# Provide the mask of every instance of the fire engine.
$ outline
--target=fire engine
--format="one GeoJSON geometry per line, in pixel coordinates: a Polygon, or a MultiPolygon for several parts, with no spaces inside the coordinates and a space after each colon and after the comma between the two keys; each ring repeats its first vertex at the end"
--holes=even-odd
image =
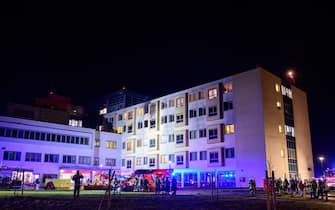
{"type": "Polygon", "coordinates": [[[329,189],[330,190],[335,190],[335,167],[334,169],[330,169],[328,168],[324,171],[325,177],[326,180],[327,178],[329,189]]]}

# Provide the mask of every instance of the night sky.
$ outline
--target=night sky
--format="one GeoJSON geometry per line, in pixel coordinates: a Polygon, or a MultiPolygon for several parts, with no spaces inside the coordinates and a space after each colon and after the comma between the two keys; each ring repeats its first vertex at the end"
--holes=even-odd
{"type": "Polygon", "coordinates": [[[311,131],[316,171],[321,169],[317,156],[325,155],[325,167],[335,167],[333,123],[334,115],[334,89],[332,76],[335,44],[334,22],[329,5],[304,4],[270,5],[256,5],[251,3],[244,5],[142,5],[105,5],[95,2],[75,4],[27,3],[23,5],[14,4],[7,7],[2,7],[0,58],[1,80],[0,85],[1,103],[12,101],[22,103],[33,103],[34,97],[45,97],[51,89],[59,95],[71,96],[75,104],[86,105],[91,103],[98,97],[121,88],[124,84],[129,90],[156,97],[245,71],[259,65],[284,78],[286,68],[293,67],[296,71],[297,86],[308,93],[311,131]]]}

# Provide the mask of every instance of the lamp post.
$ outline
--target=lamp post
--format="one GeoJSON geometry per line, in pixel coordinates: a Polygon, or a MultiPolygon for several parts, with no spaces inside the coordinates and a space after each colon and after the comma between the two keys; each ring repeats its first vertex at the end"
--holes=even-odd
{"type": "Polygon", "coordinates": [[[322,176],[324,175],[323,168],[323,162],[325,158],[323,156],[319,156],[318,159],[320,160],[320,164],[321,168],[322,176]]]}

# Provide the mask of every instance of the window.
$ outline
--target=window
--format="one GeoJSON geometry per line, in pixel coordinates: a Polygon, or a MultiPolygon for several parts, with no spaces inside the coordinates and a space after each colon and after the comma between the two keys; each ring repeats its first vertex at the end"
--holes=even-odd
{"type": "Polygon", "coordinates": [[[3,160],[18,161],[22,160],[21,159],[21,152],[13,151],[4,151],[3,160]]]}
{"type": "Polygon", "coordinates": [[[144,109],[142,108],[138,108],[137,110],[137,114],[138,116],[142,116],[144,113],[144,109]]]}
{"type": "Polygon", "coordinates": [[[190,130],[190,139],[193,139],[197,138],[197,131],[196,130],[192,130],[191,132],[190,130]]]}
{"type": "Polygon", "coordinates": [[[209,129],[209,139],[217,139],[218,137],[218,133],[217,128],[211,128],[213,129],[209,129]]]}
{"type": "Polygon", "coordinates": [[[143,165],[147,165],[148,163],[148,158],[147,157],[143,157],[143,165]]]}
{"type": "Polygon", "coordinates": [[[149,142],[149,147],[152,148],[156,147],[156,140],[154,139],[150,139],[149,142]]]}
{"type": "Polygon", "coordinates": [[[143,122],[138,122],[138,129],[144,128],[143,127],[143,122]]]}
{"type": "Polygon", "coordinates": [[[228,102],[224,102],[224,111],[231,110],[233,109],[233,102],[231,101],[226,101],[228,102]]]}
{"type": "Polygon", "coordinates": [[[224,93],[227,93],[232,92],[233,86],[232,88],[232,83],[226,83],[226,85],[225,83],[223,87],[224,89],[224,93]]]}
{"type": "Polygon", "coordinates": [[[45,154],[44,162],[57,163],[59,162],[59,155],[57,154],[45,154]]]}
{"type": "Polygon", "coordinates": [[[125,167],[125,159],[122,159],[122,167],[125,167]]]}
{"type": "Polygon", "coordinates": [[[25,161],[37,162],[41,162],[41,153],[33,153],[27,152],[25,157],[25,161]]]}
{"type": "Polygon", "coordinates": [[[287,135],[293,137],[295,136],[294,129],[294,127],[285,125],[285,135],[287,135]]]}
{"type": "Polygon", "coordinates": [[[105,165],[108,166],[116,166],[116,159],[110,158],[106,158],[105,161],[105,165]]]}
{"type": "Polygon", "coordinates": [[[230,134],[234,133],[234,125],[232,124],[230,125],[225,125],[225,134],[230,134]]]}
{"type": "Polygon", "coordinates": [[[122,126],[119,126],[117,129],[117,133],[120,134],[122,134],[122,126]]]}
{"type": "Polygon", "coordinates": [[[280,86],[277,82],[275,85],[275,90],[276,92],[280,92],[280,86]]]}
{"type": "Polygon", "coordinates": [[[160,161],[163,165],[164,164],[168,162],[168,156],[166,155],[161,155],[160,157],[160,161]]]}
{"type": "Polygon", "coordinates": [[[132,168],[132,161],[131,160],[127,160],[127,167],[125,168],[132,168]]]}
{"type": "Polygon", "coordinates": [[[184,97],[179,97],[181,98],[177,98],[176,101],[176,107],[181,107],[185,105],[185,101],[184,97]]]}
{"type": "Polygon", "coordinates": [[[174,107],[174,100],[169,100],[169,107],[174,107]]]}
{"type": "Polygon", "coordinates": [[[180,135],[176,135],[176,143],[178,144],[182,144],[183,142],[183,134],[178,134],[180,135]]]}
{"type": "Polygon", "coordinates": [[[149,158],[149,167],[154,167],[155,165],[155,158],[149,158]]]}
{"type": "Polygon", "coordinates": [[[276,103],[276,107],[279,109],[281,109],[282,106],[280,102],[278,100],[276,103]]]}
{"type": "Polygon", "coordinates": [[[190,161],[196,161],[197,159],[197,152],[190,152],[190,161]]]}
{"type": "Polygon", "coordinates": [[[117,142],[115,141],[106,141],[106,148],[111,149],[116,149],[117,147],[117,142]]]}
{"type": "Polygon", "coordinates": [[[173,134],[169,134],[169,142],[174,142],[174,135],[173,134]]]}
{"type": "Polygon", "coordinates": [[[131,151],[132,149],[132,143],[131,142],[127,142],[127,151],[131,151]]]}
{"type": "Polygon", "coordinates": [[[279,133],[282,133],[283,131],[283,129],[281,125],[278,125],[278,129],[279,133]]]}
{"type": "Polygon", "coordinates": [[[169,154],[168,158],[169,156],[169,162],[170,160],[173,164],[175,161],[174,156],[175,158],[174,154],[169,154]]]}
{"type": "Polygon", "coordinates": [[[204,128],[205,129],[200,129],[199,132],[199,138],[207,137],[206,136],[206,129],[204,128]]]}
{"type": "Polygon", "coordinates": [[[124,141],[122,144],[122,149],[125,149],[126,147],[126,143],[124,141]]]}
{"type": "Polygon", "coordinates": [[[147,114],[149,111],[149,104],[147,102],[144,106],[144,114],[147,114]]]}
{"type": "Polygon", "coordinates": [[[191,110],[189,111],[190,113],[190,118],[193,118],[197,116],[197,111],[195,110],[191,110]]]}
{"type": "Polygon", "coordinates": [[[209,159],[210,163],[218,163],[219,161],[218,156],[218,152],[210,152],[210,161],[209,159]]]}
{"type": "Polygon", "coordinates": [[[133,111],[129,111],[131,112],[128,112],[128,120],[134,119],[133,118],[133,111]]]}
{"type": "Polygon", "coordinates": [[[69,122],[70,127],[71,126],[78,127],[82,127],[82,120],[80,120],[70,119],[69,122]]]}
{"type": "Polygon", "coordinates": [[[142,147],[142,142],[143,144],[142,139],[138,139],[140,140],[137,140],[137,147],[142,147]]]}
{"type": "MultiPolygon", "coordinates": [[[[29,139],[29,132],[30,131],[26,130],[24,132],[24,137],[25,139],[29,139]]],[[[6,129],[6,137],[9,137],[10,136],[9,131],[10,133],[10,129],[6,129]]],[[[48,134],[48,140],[50,140],[50,134],[48,134]]]]}
{"type": "Polygon", "coordinates": [[[196,98],[197,94],[195,93],[190,93],[189,96],[189,102],[191,102],[197,100],[196,98]]]}
{"type": "Polygon", "coordinates": [[[127,120],[127,112],[124,112],[123,115],[123,119],[126,120],[127,120]]]}
{"type": "Polygon", "coordinates": [[[207,151],[200,151],[200,160],[207,160],[207,151]]]}
{"type": "Polygon", "coordinates": [[[138,166],[142,165],[142,158],[141,157],[137,157],[136,160],[136,166],[138,166]]]}
{"type": "Polygon", "coordinates": [[[147,128],[148,126],[148,120],[145,120],[144,123],[144,127],[147,128]]]}
{"type": "Polygon", "coordinates": [[[4,136],[5,132],[5,128],[1,127],[0,128],[0,136],[4,136]]]}
{"type": "Polygon", "coordinates": [[[128,133],[132,133],[133,131],[133,126],[132,125],[128,125],[128,133]]]}
{"type": "Polygon", "coordinates": [[[234,158],[235,156],[234,152],[234,148],[228,148],[226,149],[225,150],[225,158],[234,158]]]}
{"type": "Polygon", "coordinates": [[[87,156],[79,156],[79,164],[88,165],[92,164],[91,163],[91,157],[87,156]]]}
{"type": "Polygon", "coordinates": [[[281,87],[282,93],[282,95],[286,96],[292,99],[292,93],[291,89],[288,88],[282,85],[281,87]]]}
{"type": "Polygon", "coordinates": [[[184,163],[184,156],[182,155],[177,155],[176,158],[177,159],[176,164],[179,165],[183,165],[184,163]]]}
{"type": "Polygon", "coordinates": [[[169,122],[174,122],[174,115],[169,115],[169,122]]]}
{"type": "Polygon", "coordinates": [[[206,108],[201,108],[203,107],[199,108],[199,116],[207,115],[206,114],[206,108]]]}
{"type": "Polygon", "coordinates": [[[119,114],[118,117],[118,121],[122,121],[123,120],[122,115],[123,114],[119,114]]]}
{"type": "Polygon", "coordinates": [[[125,124],[123,127],[123,133],[127,132],[126,131],[126,127],[127,128],[125,124]]]}
{"type": "Polygon", "coordinates": [[[167,116],[162,116],[161,119],[161,124],[163,124],[167,123],[167,116]]]}
{"type": "Polygon", "coordinates": [[[156,112],[156,104],[151,104],[150,107],[150,115],[154,115],[156,112]]]}
{"type": "Polygon", "coordinates": [[[208,110],[208,116],[213,116],[217,115],[217,107],[215,106],[211,106],[213,107],[209,107],[208,110]]]}
{"type": "Polygon", "coordinates": [[[212,100],[210,99],[216,99],[217,97],[217,89],[216,88],[212,88],[208,90],[208,99],[212,100]]]}
{"type": "Polygon", "coordinates": [[[63,163],[74,164],[76,163],[76,156],[72,155],[63,155],[63,163]]]}
{"type": "Polygon", "coordinates": [[[99,164],[99,157],[94,157],[93,161],[93,165],[96,166],[100,165],[99,164]]]}
{"type": "Polygon", "coordinates": [[[201,99],[205,99],[205,92],[203,91],[199,91],[198,94],[198,99],[201,100],[201,99]]]}
{"type": "Polygon", "coordinates": [[[183,114],[177,114],[176,117],[176,123],[180,123],[183,122],[183,114]]]}
{"type": "Polygon", "coordinates": [[[167,108],[167,103],[165,102],[161,102],[161,109],[163,109],[167,108]]]}
{"type": "Polygon", "coordinates": [[[155,119],[151,119],[150,122],[150,128],[155,128],[156,127],[156,123],[155,119]]]}

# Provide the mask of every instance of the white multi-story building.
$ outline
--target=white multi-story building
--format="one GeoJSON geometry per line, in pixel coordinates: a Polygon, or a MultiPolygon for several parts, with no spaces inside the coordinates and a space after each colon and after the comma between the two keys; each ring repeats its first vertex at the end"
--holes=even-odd
{"type": "Polygon", "coordinates": [[[97,175],[108,172],[108,169],[120,170],[121,162],[120,158],[121,154],[121,150],[120,135],[112,133],[97,131],[93,129],[69,126],[65,125],[8,117],[0,116],[0,142],[1,154],[0,158],[1,162],[1,175],[13,178],[23,175],[22,171],[26,170],[25,177],[25,183],[31,183],[38,178],[42,180],[49,178],[70,179],[77,169],[85,176],[84,181],[91,180],[97,175]],[[20,170],[19,174],[12,173],[20,170]],[[11,174],[6,174],[6,170],[11,174]]]}
{"type": "Polygon", "coordinates": [[[297,177],[304,179],[313,177],[313,163],[306,93],[263,69],[258,68],[249,71],[211,82],[164,96],[104,115],[121,134],[122,144],[122,163],[121,172],[128,175],[138,169],[174,169],[174,174],[182,187],[186,186],[207,187],[213,174],[219,187],[247,187],[249,179],[255,179],[258,187],[262,185],[266,170],[274,172],[276,177],[286,178],[297,177]]]}

